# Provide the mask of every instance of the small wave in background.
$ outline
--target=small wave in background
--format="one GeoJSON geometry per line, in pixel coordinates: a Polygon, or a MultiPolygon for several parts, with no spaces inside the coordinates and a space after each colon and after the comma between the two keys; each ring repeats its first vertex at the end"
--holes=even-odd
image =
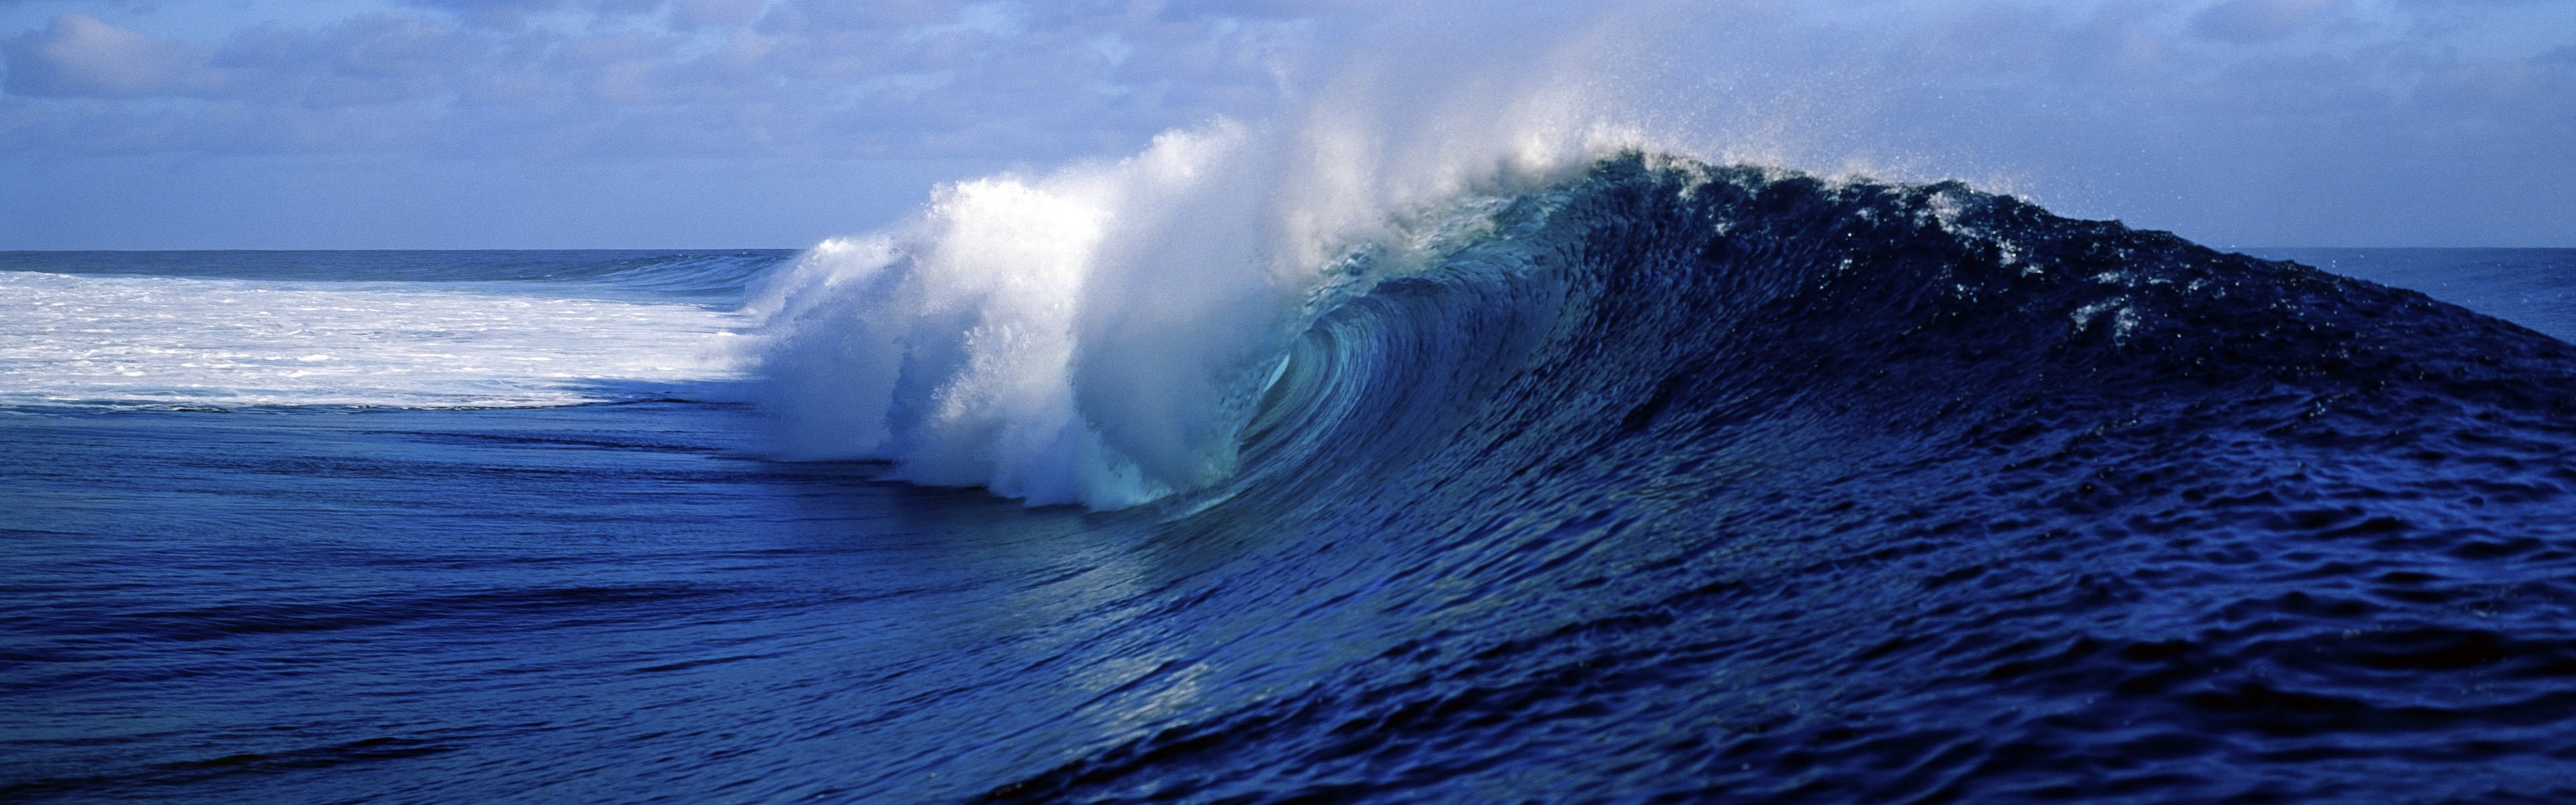
{"type": "Polygon", "coordinates": [[[2480,249],[2385,248],[2377,249],[2252,248],[2244,252],[2269,259],[2294,261],[2334,273],[2423,292],[2433,297],[2518,324],[2563,340],[2576,339],[2576,255],[2565,249],[2484,248],[2480,249]]]}

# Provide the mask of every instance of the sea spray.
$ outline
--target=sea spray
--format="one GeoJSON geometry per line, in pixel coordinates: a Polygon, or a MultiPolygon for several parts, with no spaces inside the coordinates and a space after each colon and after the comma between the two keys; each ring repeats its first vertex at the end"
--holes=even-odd
{"type": "Polygon", "coordinates": [[[1200,240],[1205,270],[1172,269],[1181,254],[1169,249],[1138,254],[1136,236],[1206,198],[1212,174],[1243,135],[1239,127],[1217,125],[1201,131],[1167,134],[1135,159],[1075,166],[1043,177],[1002,176],[944,186],[921,217],[889,233],[824,244],[770,282],[751,307],[763,316],[765,401],[777,422],[782,455],[799,458],[870,458],[896,461],[900,477],[929,484],[974,485],[1041,503],[1081,501],[1110,508],[1147,500],[1221,472],[1227,453],[1183,405],[1150,398],[1220,378],[1231,367],[1191,361],[1190,348],[1221,353],[1270,328],[1266,278],[1242,273],[1241,238],[1200,240]],[[1083,395],[1097,411],[1077,411],[1077,345],[1142,331],[1159,339],[1164,353],[1149,366],[1106,366],[1091,370],[1122,385],[1115,395],[1083,395]],[[1144,297],[1149,284],[1151,305],[1112,307],[1092,300],[1144,297]],[[1121,260],[1161,260],[1122,272],[1103,268],[1121,260]]]}
{"type": "Polygon", "coordinates": [[[1522,46],[1558,55],[1531,63],[1497,53],[1381,46],[1319,86],[1297,113],[1257,122],[1224,120],[1162,134],[1133,158],[1080,163],[1041,175],[1009,174],[943,186],[916,218],[872,235],[827,242],[772,280],[754,299],[761,405],[774,423],[774,456],[791,459],[871,459],[892,462],[895,477],[926,484],[981,487],[1035,504],[1074,502],[1116,509],[1211,484],[1236,472],[1245,428],[1290,347],[1322,312],[1453,228],[1523,191],[1563,180],[1596,158],[1649,142],[1603,99],[1585,97],[1581,55],[1607,47],[1593,28],[1534,37],[1522,26],[1522,46]]]}

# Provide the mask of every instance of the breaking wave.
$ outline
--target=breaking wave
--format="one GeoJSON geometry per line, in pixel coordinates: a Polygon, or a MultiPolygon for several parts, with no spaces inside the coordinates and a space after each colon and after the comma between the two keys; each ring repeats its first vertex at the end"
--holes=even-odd
{"type": "MultiPolygon", "coordinates": [[[[1200,258],[1119,263],[1118,225],[1081,204],[1078,180],[994,180],[951,188],[918,229],[819,249],[769,291],[769,401],[801,454],[883,458],[900,478],[1147,513],[1188,573],[1121,620],[1159,660],[1084,711],[1123,729],[1047,771],[986,792],[999,802],[1341,798],[1472,801],[1540,768],[1552,789],[1623,799],[1800,802],[2087,797],[2151,801],[2365,797],[2394,780],[2434,798],[2552,790],[2541,771],[2576,746],[2568,688],[2575,549],[2564,537],[2576,432],[2576,357],[2563,342],[2409,292],[2046,210],[1958,185],[1835,180],[1629,151],[1560,171],[1520,171],[1395,218],[1281,284],[1265,272],[1228,285],[1178,275],[1200,258]],[[2449,764],[2532,772],[2459,777],[2449,764]],[[1018,227],[1033,204],[1052,227],[1018,227]]],[[[1160,171],[1153,155],[1100,171],[1160,171]]]]}

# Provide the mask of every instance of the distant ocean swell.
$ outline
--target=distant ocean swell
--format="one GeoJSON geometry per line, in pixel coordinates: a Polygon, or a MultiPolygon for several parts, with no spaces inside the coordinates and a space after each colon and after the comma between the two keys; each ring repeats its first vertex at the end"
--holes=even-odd
{"type": "MultiPolygon", "coordinates": [[[[1241,411],[1222,475],[1157,476],[1152,460],[1069,485],[1027,485],[1037,463],[979,478],[1013,444],[1044,460],[1099,460],[1119,437],[995,436],[1023,423],[988,417],[962,452],[940,418],[1008,401],[1008,389],[917,388],[886,405],[877,456],[927,482],[986,483],[1011,494],[1135,504],[1193,570],[1147,610],[1100,614],[1157,643],[1159,662],[1088,707],[1126,736],[987,794],[1010,801],[1212,801],[1376,797],[1473,800],[1543,778],[1547,790],[1630,800],[1802,801],[2370,799],[2389,790],[2508,802],[2576,794],[2554,770],[2576,753],[2575,507],[2576,363],[2565,343],[2408,292],[2046,211],[1960,186],[1839,181],[1628,153],[1511,193],[1480,195],[1340,258],[1271,357],[1208,376],[1258,392],[1209,398],[1241,411]]],[[[881,384],[833,387],[882,393],[916,377],[969,378],[982,345],[1020,338],[958,305],[956,353],[876,355],[881,384]]],[[[1045,428],[1084,419],[1079,369],[1043,361],[1045,428]]],[[[878,330],[828,330],[825,308],[788,312],[844,350],[925,344],[878,330]]],[[[771,367],[815,367],[810,341],[771,367]]]]}

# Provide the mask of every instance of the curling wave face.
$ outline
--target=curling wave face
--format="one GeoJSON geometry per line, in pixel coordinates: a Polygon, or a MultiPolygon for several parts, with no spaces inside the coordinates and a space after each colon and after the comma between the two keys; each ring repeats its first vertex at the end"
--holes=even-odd
{"type": "Polygon", "coordinates": [[[874,236],[827,242],[755,289],[750,300],[761,401],[777,426],[772,453],[788,459],[875,459],[893,463],[898,478],[932,485],[981,487],[1035,504],[1074,503],[1115,510],[1206,487],[1238,474],[1243,437],[1268,386],[1314,322],[1386,279],[1417,272],[1491,229],[1491,215],[1523,190],[1562,180],[1603,140],[1561,136],[1510,158],[1383,160],[1320,148],[1333,137],[1310,129],[1253,129],[1223,121],[1200,130],[1168,132],[1137,158],[1072,167],[1043,177],[1001,176],[943,187],[917,220],[874,236]]]}
{"type": "MultiPolygon", "coordinates": [[[[1099,723],[1101,738],[985,796],[1010,802],[1333,798],[1477,801],[1543,773],[1548,790],[1744,801],[2338,799],[2406,789],[2435,798],[2557,791],[2552,764],[2576,748],[2575,547],[2568,539],[2576,359],[2562,342],[2414,294],[2044,210],[1952,184],[1894,186],[1630,154],[1528,191],[1457,204],[1441,223],[1345,252],[1273,353],[1252,358],[1230,472],[1145,506],[1173,581],[1089,616],[1081,628],[1119,634],[1059,658],[1073,667],[1137,669],[1064,720],[1099,723]]],[[[913,353],[873,362],[885,375],[979,365],[986,333],[924,345],[899,331],[859,330],[913,353]]],[[[925,439],[915,424],[999,395],[922,390],[890,405],[888,439],[925,439]]],[[[1049,385],[1049,428],[1084,420],[1080,391],[1049,385]]]]}

